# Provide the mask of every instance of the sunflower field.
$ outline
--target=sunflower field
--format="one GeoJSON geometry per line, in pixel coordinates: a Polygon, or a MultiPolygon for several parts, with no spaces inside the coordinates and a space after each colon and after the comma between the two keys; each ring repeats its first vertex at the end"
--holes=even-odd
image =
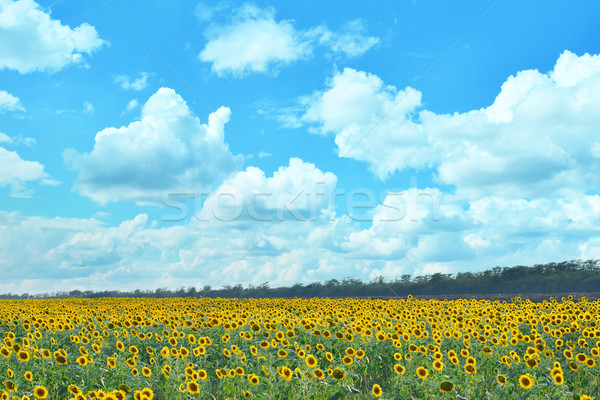
{"type": "Polygon", "coordinates": [[[92,299],[0,300],[0,370],[1,380],[0,399],[108,400],[125,399],[320,399],[324,400],[343,399],[597,399],[600,394],[600,348],[599,301],[556,299],[536,303],[518,298],[503,302],[484,300],[418,300],[410,296],[405,299],[219,299],[197,298],[147,299],[119,298],[92,299]]]}

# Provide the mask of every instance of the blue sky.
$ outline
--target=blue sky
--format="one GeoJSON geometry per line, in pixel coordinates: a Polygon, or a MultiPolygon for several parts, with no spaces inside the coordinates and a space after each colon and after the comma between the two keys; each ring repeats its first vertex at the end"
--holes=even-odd
{"type": "Polygon", "coordinates": [[[14,293],[80,289],[152,289],[166,287],[269,283],[274,286],[351,277],[369,280],[381,275],[388,279],[436,272],[453,273],[501,266],[600,257],[600,181],[600,28],[594,18],[600,10],[596,1],[580,1],[576,7],[556,0],[543,5],[505,0],[497,2],[440,2],[402,1],[356,4],[310,1],[301,3],[233,2],[138,2],[0,1],[0,249],[1,291],[14,293]]]}

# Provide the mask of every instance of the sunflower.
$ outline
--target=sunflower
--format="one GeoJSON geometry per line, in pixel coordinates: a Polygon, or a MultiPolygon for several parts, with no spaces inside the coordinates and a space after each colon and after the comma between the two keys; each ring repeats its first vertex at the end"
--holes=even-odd
{"type": "Polygon", "coordinates": [[[312,355],[307,355],[305,359],[305,362],[307,366],[311,368],[315,368],[317,365],[317,359],[312,355]]]}
{"type": "Polygon", "coordinates": [[[195,382],[193,381],[191,381],[187,383],[187,388],[188,392],[192,394],[196,394],[200,393],[200,389],[199,385],[195,382]]]}
{"type": "Polygon", "coordinates": [[[558,373],[552,375],[552,379],[553,378],[555,384],[559,386],[563,384],[564,382],[564,377],[562,373],[562,372],[559,371],[558,373]]]}
{"type": "Polygon", "coordinates": [[[28,381],[32,381],[33,377],[33,376],[32,372],[28,371],[27,370],[24,374],[24,378],[28,381]]]}
{"type": "Polygon", "coordinates": [[[38,399],[44,399],[46,398],[48,394],[48,390],[43,386],[36,386],[33,392],[34,396],[38,399]]]}
{"type": "Polygon", "coordinates": [[[258,385],[260,381],[259,377],[253,374],[249,374],[247,377],[247,378],[252,385],[258,385]]]}
{"type": "Polygon", "coordinates": [[[396,374],[401,375],[403,375],[407,369],[400,364],[395,364],[394,366],[394,370],[396,374]]]}
{"type": "Polygon", "coordinates": [[[591,368],[595,366],[595,360],[591,358],[589,358],[587,359],[585,364],[590,368],[591,368]]]}
{"type": "Polygon", "coordinates": [[[571,351],[567,349],[566,348],[563,352],[564,357],[569,360],[571,360],[573,357],[573,355],[571,351]]]}
{"type": "Polygon", "coordinates": [[[526,375],[521,375],[519,379],[519,383],[521,387],[527,390],[531,389],[535,383],[535,382],[532,376],[528,374],[524,374],[526,375]]]}
{"type": "Polygon", "coordinates": [[[57,363],[63,365],[67,364],[67,360],[66,357],[61,354],[55,354],[54,356],[57,363]]]}
{"type": "Polygon", "coordinates": [[[278,357],[283,358],[287,357],[288,353],[283,349],[279,349],[277,352],[278,357]]]}
{"type": "Polygon", "coordinates": [[[143,367],[142,370],[142,375],[146,377],[152,376],[151,375],[152,371],[147,367],[143,367]]]}
{"type": "Polygon", "coordinates": [[[76,361],[80,366],[84,366],[87,365],[88,361],[86,357],[82,356],[81,356],[77,358],[76,361]]]}
{"type": "Polygon", "coordinates": [[[439,391],[443,393],[445,392],[449,392],[453,390],[454,390],[455,386],[452,382],[446,381],[445,381],[441,383],[439,387],[439,391]]]}
{"type": "Polygon", "coordinates": [[[163,347],[160,352],[161,356],[164,358],[168,358],[170,354],[169,349],[167,347],[163,347]]]}
{"type": "Polygon", "coordinates": [[[293,372],[287,367],[281,367],[281,369],[278,369],[278,372],[285,380],[289,382],[291,379],[293,375],[293,372]]]}
{"type": "Polygon", "coordinates": [[[419,367],[418,367],[416,371],[419,378],[424,379],[428,378],[429,372],[425,367],[421,366],[419,367]]]}
{"type": "Polygon", "coordinates": [[[197,372],[199,379],[203,380],[207,378],[207,372],[203,369],[201,369],[197,371],[197,372]]]}
{"type": "Polygon", "coordinates": [[[438,371],[441,371],[443,369],[444,365],[441,361],[437,360],[436,359],[433,363],[433,368],[438,371]]]}
{"type": "Polygon", "coordinates": [[[190,352],[187,348],[182,346],[179,350],[179,355],[182,359],[183,358],[187,357],[190,353],[190,352]]]}
{"type": "Polygon", "coordinates": [[[576,360],[581,363],[585,363],[587,361],[587,357],[586,354],[582,353],[580,353],[576,355],[576,360]]]}
{"type": "Polygon", "coordinates": [[[21,362],[25,362],[29,361],[30,357],[28,353],[24,351],[20,350],[22,351],[18,351],[16,356],[19,361],[21,362]]]}
{"type": "Polygon", "coordinates": [[[344,371],[337,368],[332,371],[331,376],[336,379],[342,379],[346,377],[346,375],[344,371]]]}
{"type": "Polygon", "coordinates": [[[477,371],[476,367],[472,364],[465,364],[464,367],[464,371],[469,374],[473,374],[477,373],[477,371]]]}
{"type": "Polygon", "coordinates": [[[382,391],[381,387],[377,384],[374,384],[372,388],[372,393],[375,397],[379,397],[382,395],[382,391]]]}
{"type": "Polygon", "coordinates": [[[10,392],[15,392],[17,391],[17,387],[12,381],[8,381],[8,379],[5,383],[6,390],[10,392]]]}
{"type": "Polygon", "coordinates": [[[537,368],[538,366],[538,361],[534,358],[529,358],[526,362],[527,365],[532,368],[537,368]]]}
{"type": "Polygon", "coordinates": [[[503,374],[498,374],[496,379],[498,383],[502,386],[506,385],[507,381],[507,380],[506,376],[502,375],[503,374]]]}
{"type": "Polygon", "coordinates": [[[342,358],[342,362],[346,365],[351,365],[353,363],[353,359],[351,357],[345,356],[342,358]]]}
{"type": "Polygon", "coordinates": [[[322,380],[324,378],[325,374],[321,369],[317,368],[316,367],[313,371],[313,374],[317,379],[322,380]]]}
{"type": "Polygon", "coordinates": [[[573,362],[570,362],[569,364],[569,368],[574,371],[577,372],[578,370],[578,365],[573,362]]]}

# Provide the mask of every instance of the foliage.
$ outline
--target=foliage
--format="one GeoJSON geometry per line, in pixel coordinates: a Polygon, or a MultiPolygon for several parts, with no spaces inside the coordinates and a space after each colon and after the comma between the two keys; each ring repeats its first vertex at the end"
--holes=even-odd
{"type": "Polygon", "coordinates": [[[0,328],[3,333],[0,349],[1,399],[7,399],[148,400],[227,399],[366,399],[380,397],[384,399],[584,399],[600,394],[599,360],[600,356],[600,302],[565,298],[536,303],[516,297],[509,302],[465,300],[418,300],[410,296],[406,299],[384,300],[350,299],[224,299],[197,298],[0,300],[0,328]]]}

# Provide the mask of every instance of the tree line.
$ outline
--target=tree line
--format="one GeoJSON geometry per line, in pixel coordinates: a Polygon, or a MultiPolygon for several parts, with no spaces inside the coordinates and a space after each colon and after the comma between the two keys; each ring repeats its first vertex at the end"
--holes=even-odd
{"type": "Polygon", "coordinates": [[[488,295],[492,294],[565,293],[600,292],[600,260],[573,260],[556,263],[555,262],[530,266],[496,267],[480,272],[464,272],[453,274],[437,273],[413,277],[407,274],[398,279],[388,280],[381,276],[366,283],[357,278],[333,279],[323,282],[316,282],[306,285],[299,283],[292,286],[272,287],[266,282],[259,285],[226,285],[220,289],[207,286],[202,288],[182,287],[178,289],[158,288],[154,290],[136,290],[132,291],[106,290],[100,291],[82,290],[34,294],[0,294],[0,299],[55,298],[143,297],[154,297],[158,298],[175,297],[267,298],[350,297],[404,297],[408,295],[488,295]]]}

